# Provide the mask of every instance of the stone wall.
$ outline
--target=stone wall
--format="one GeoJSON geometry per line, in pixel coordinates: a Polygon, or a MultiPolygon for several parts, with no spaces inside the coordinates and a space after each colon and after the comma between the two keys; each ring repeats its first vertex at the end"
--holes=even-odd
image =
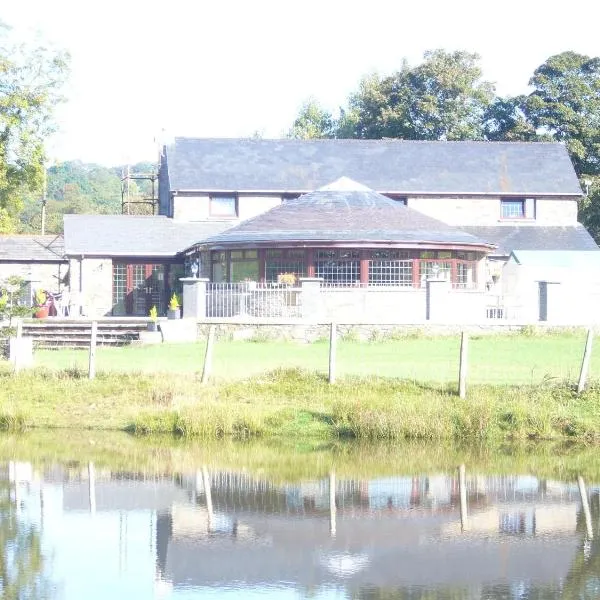
{"type": "MultiPolygon", "coordinates": [[[[437,324],[404,325],[380,323],[376,324],[341,324],[337,325],[338,335],[341,339],[363,341],[380,341],[396,339],[421,337],[458,336],[464,331],[472,335],[518,334],[523,332],[525,326],[506,323],[495,323],[476,325],[444,325],[437,324]]],[[[300,343],[311,343],[329,340],[330,324],[274,323],[199,323],[197,325],[198,340],[206,340],[210,326],[215,326],[216,340],[262,341],[277,340],[294,341],[300,343]]],[[[562,331],[559,328],[541,324],[534,331],[528,326],[526,330],[529,334],[537,331],[541,334],[550,331],[562,331]]],[[[561,328],[566,331],[572,331],[572,328],[561,328]]]]}
{"type": "Polygon", "coordinates": [[[0,281],[4,281],[8,278],[15,275],[32,282],[32,288],[41,288],[54,293],[60,292],[64,286],[62,282],[68,280],[68,273],[69,267],[67,261],[62,262],[50,263],[20,262],[0,262],[0,281]]]}

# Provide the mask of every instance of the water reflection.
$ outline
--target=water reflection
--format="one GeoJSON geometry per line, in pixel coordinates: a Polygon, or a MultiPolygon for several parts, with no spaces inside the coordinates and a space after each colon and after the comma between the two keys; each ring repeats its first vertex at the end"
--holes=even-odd
{"type": "MultiPolygon", "coordinates": [[[[133,471],[116,471],[87,464],[56,465],[38,471],[26,463],[10,462],[0,472],[2,494],[1,531],[3,536],[20,523],[30,544],[17,568],[7,548],[0,578],[27,571],[23,586],[43,580],[45,559],[51,586],[47,588],[57,598],[119,598],[290,597],[383,599],[402,598],[515,598],[597,597],[600,593],[600,557],[598,539],[600,487],[582,481],[562,482],[527,476],[490,475],[457,469],[448,473],[350,479],[335,475],[285,484],[242,471],[225,470],[205,465],[194,471],[152,476],[133,471]]],[[[4,597],[43,597],[28,593],[4,597]]]]}

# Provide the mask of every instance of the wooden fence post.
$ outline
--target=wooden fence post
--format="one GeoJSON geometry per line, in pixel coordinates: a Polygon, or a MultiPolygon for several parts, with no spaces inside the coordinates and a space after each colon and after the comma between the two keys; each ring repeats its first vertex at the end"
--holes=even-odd
{"type": "Polygon", "coordinates": [[[578,478],[578,485],[582,503],[582,506],[584,514],[588,539],[593,540],[593,530],[590,510],[588,498],[583,478],[580,475],[578,478]]]}
{"type": "Polygon", "coordinates": [[[92,515],[96,513],[96,502],[95,479],[95,470],[93,462],[88,462],[88,488],[89,502],[90,512],[92,515]]]}
{"type": "Polygon", "coordinates": [[[587,336],[581,367],[577,390],[578,394],[584,391],[587,381],[588,374],[592,351],[593,333],[591,327],[587,332],[587,336]]]}
{"type": "Polygon", "coordinates": [[[467,528],[468,511],[467,502],[466,475],[466,468],[464,464],[459,465],[459,482],[460,504],[461,531],[465,531],[467,528]]]}
{"type": "Polygon", "coordinates": [[[335,500],[336,484],[336,478],[335,471],[331,470],[329,477],[329,494],[330,516],[330,531],[331,537],[336,537],[336,504],[335,500]]]}
{"type": "Polygon", "coordinates": [[[212,368],[213,349],[215,334],[215,325],[210,325],[208,334],[206,347],[205,351],[204,362],[201,380],[201,384],[206,384],[211,374],[212,368]]]}
{"type": "Polygon", "coordinates": [[[97,331],[98,325],[97,321],[92,321],[91,326],[91,332],[89,352],[89,358],[88,377],[90,380],[95,378],[96,370],[96,355],[97,335],[97,331]]]}
{"type": "Polygon", "coordinates": [[[336,361],[337,339],[337,327],[335,322],[331,322],[330,327],[329,359],[329,373],[328,380],[330,384],[335,383],[336,375],[336,361]]]}
{"type": "Polygon", "coordinates": [[[14,373],[17,373],[22,370],[23,362],[23,356],[24,350],[22,346],[22,342],[23,322],[21,318],[16,319],[16,340],[14,343],[14,373]]]}
{"type": "Polygon", "coordinates": [[[466,384],[468,365],[468,334],[464,330],[461,334],[460,356],[459,371],[459,397],[463,400],[466,396],[466,384]]]}
{"type": "Polygon", "coordinates": [[[212,498],[210,477],[209,472],[207,466],[203,465],[202,468],[202,474],[203,486],[205,494],[207,514],[207,528],[210,533],[213,523],[214,518],[212,498]]]}

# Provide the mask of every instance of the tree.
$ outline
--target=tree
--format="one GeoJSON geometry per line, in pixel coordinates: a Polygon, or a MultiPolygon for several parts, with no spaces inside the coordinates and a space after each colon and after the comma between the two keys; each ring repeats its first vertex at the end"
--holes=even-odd
{"type": "Polygon", "coordinates": [[[309,98],[302,106],[288,134],[288,137],[298,139],[330,138],[334,136],[334,120],[331,114],[320,106],[320,105],[314,98],[309,98]]]}
{"type": "Polygon", "coordinates": [[[532,124],[537,128],[550,134],[554,140],[564,142],[568,149],[578,175],[586,174],[593,175],[600,174],[600,57],[593,58],[570,51],[549,57],[546,62],[536,69],[529,84],[535,88],[527,100],[527,111],[532,124]]]}
{"type": "Polygon", "coordinates": [[[23,193],[40,191],[42,185],[45,154],[44,149],[44,140],[53,130],[52,114],[55,106],[61,99],[59,91],[68,70],[68,55],[42,47],[30,47],[24,44],[17,45],[10,40],[8,27],[0,23],[0,231],[10,231],[15,229],[19,212],[22,207],[23,193]]]}
{"type": "Polygon", "coordinates": [[[17,507],[10,493],[10,483],[6,481],[0,481],[0,591],[2,599],[11,600],[19,600],[29,598],[48,598],[51,594],[51,590],[46,572],[46,562],[42,553],[41,536],[37,527],[26,522],[19,518],[17,507]]]}
{"type": "Polygon", "coordinates": [[[495,96],[493,84],[481,80],[482,72],[478,65],[479,55],[463,51],[451,52],[436,50],[425,53],[423,63],[412,68],[405,60],[399,71],[385,78],[373,73],[362,79],[358,91],[350,97],[348,111],[343,112],[337,127],[337,137],[350,137],[376,139],[386,137],[405,139],[440,140],[483,139],[483,115],[495,96]]]}
{"type": "Polygon", "coordinates": [[[520,95],[518,96],[502,98],[498,97],[488,106],[483,116],[483,131],[485,139],[492,141],[534,141],[540,138],[528,118],[527,111],[527,96],[520,95]]]}

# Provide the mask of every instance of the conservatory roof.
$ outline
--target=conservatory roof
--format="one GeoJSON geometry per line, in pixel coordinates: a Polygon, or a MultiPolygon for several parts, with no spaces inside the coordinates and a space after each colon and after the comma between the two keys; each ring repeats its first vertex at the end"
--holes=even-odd
{"type": "Polygon", "coordinates": [[[388,198],[346,178],[342,178],[321,189],[287,201],[262,214],[206,240],[206,245],[213,247],[228,246],[281,244],[332,244],[349,245],[382,244],[416,246],[431,245],[479,247],[483,249],[491,249],[495,245],[407,207],[402,203],[388,198]]]}

